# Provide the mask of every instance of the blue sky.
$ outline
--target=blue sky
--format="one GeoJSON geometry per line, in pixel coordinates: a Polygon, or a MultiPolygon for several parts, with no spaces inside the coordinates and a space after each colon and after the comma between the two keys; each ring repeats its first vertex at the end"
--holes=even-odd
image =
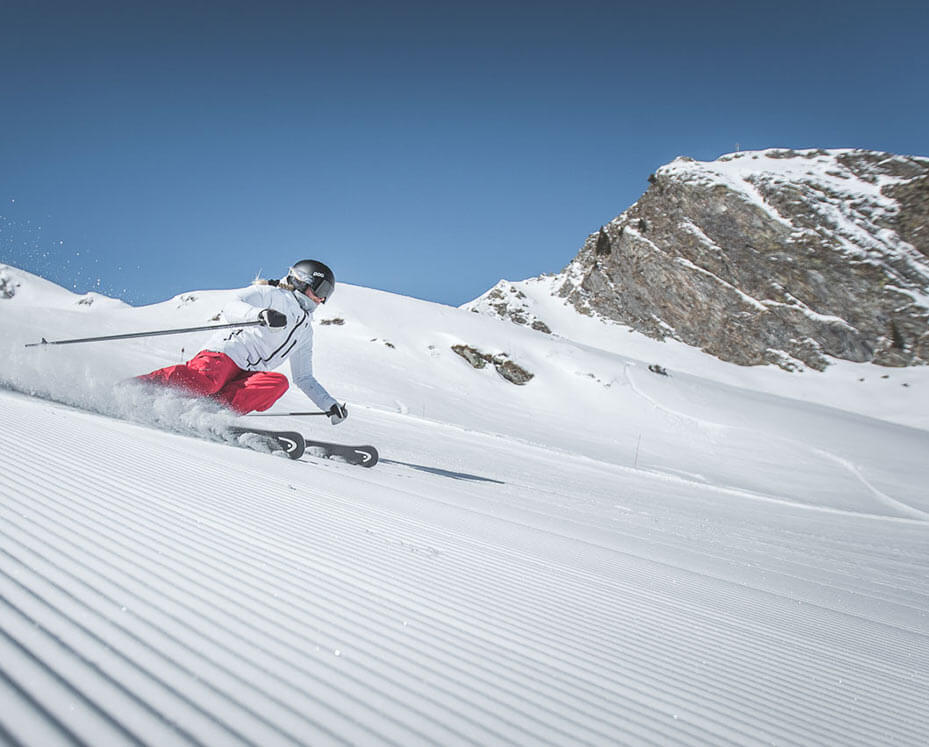
{"type": "Polygon", "coordinates": [[[3,0],[0,17],[0,259],[81,292],[95,289],[137,304],[155,302],[190,289],[244,286],[257,272],[278,277],[296,259],[317,258],[330,264],[340,280],[456,305],[479,295],[501,278],[518,279],[562,269],[590,233],[636,201],[651,171],[681,154],[707,161],[740,147],[858,147],[929,156],[929,5],[909,2],[558,2],[193,2],[30,2],[3,0]]]}

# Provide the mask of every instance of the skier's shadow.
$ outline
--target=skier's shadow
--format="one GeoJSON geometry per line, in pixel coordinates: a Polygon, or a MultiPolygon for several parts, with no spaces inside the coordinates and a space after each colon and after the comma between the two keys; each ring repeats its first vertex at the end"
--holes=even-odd
{"type": "Polygon", "coordinates": [[[505,484],[504,482],[494,479],[465,473],[457,472],[395,460],[380,458],[379,463],[393,464],[405,466],[416,470],[454,479],[460,480],[498,484],[505,484]]]}

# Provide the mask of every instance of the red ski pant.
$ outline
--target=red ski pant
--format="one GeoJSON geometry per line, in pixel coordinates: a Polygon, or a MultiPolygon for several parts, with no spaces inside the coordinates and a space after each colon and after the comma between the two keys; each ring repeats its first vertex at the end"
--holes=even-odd
{"type": "Polygon", "coordinates": [[[288,390],[289,382],[283,374],[262,371],[248,372],[241,369],[224,352],[202,351],[187,363],[166,367],[138,377],[137,380],[179,389],[196,395],[209,396],[240,414],[266,410],[288,390]]]}

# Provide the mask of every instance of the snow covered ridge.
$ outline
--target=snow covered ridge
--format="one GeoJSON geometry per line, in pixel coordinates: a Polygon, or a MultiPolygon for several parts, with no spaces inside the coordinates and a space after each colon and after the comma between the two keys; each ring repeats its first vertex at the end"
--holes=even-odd
{"type": "Polygon", "coordinates": [[[710,163],[681,157],[649,176],[650,187],[637,203],[589,237],[575,259],[560,274],[531,282],[527,288],[504,282],[465,307],[522,323],[548,327],[554,322],[537,313],[539,292],[549,292],[581,314],[618,323],[660,340],[675,339],[741,365],[775,364],[787,370],[822,369],[838,359],[896,367],[929,364],[929,159],[859,150],[771,150],[730,154],[710,163]]]}
{"type": "Polygon", "coordinates": [[[82,310],[86,311],[95,305],[99,308],[103,306],[113,309],[130,307],[124,302],[92,291],[79,295],[42,278],[4,264],[0,264],[0,301],[12,301],[18,304],[39,304],[47,308],[82,310]]]}

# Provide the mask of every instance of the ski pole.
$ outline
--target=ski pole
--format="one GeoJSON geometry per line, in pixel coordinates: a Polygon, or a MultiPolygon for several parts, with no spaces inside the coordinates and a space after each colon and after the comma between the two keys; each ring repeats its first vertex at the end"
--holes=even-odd
{"type": "Polygon", "coordinates": [[[192,332],[263,325],[262,320],[245,322],[216,325],[211,325],[179,329],[161,330],[149,332],[129,333],[125,334],[53,341],[49,341],[44,338],[38,343],[29,343],[24,347],[37,347],[47,345],[58,345],[93,342],[146,337],[187,333],[192,332]]]}
{"type": "Polygon", "coordinates": [[[248,416],[257,417],[273,417],[296,416],[322,416],[329,415],[329,412],[319,411],[312,412],[298,412],[276,413],[248,413],[248,416]]]}

